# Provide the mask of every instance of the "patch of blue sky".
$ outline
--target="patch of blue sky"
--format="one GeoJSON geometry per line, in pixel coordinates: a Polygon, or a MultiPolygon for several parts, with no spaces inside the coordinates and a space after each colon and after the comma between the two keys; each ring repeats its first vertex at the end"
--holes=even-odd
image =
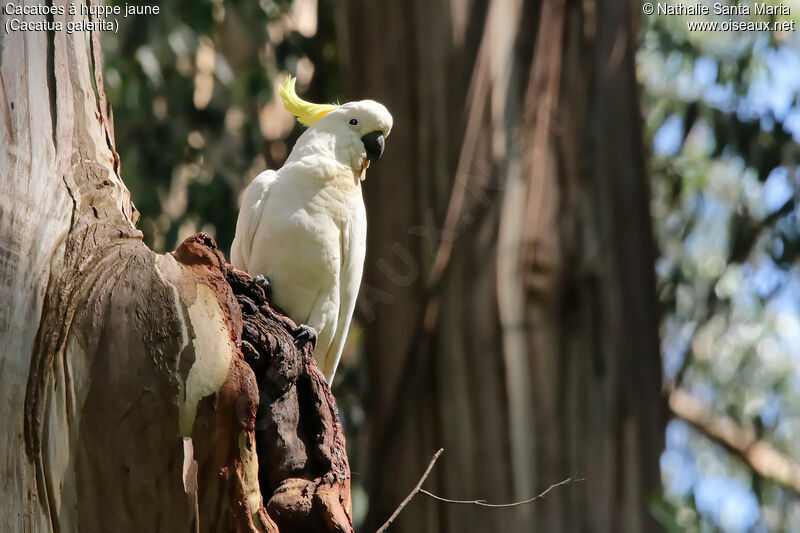
{"type": "Polygon", "coordinates": [[[738,480],[725,476],[718,475],[701,478],[697,481],[694,493],[696,506],[700,512],[709,517],[724,531],[731,533],[745,532],[755,525],[759,517],[759,507],[757,499],[750,489],[738,480]]]}
{"type": "Polygon", "coordinates": [[[677,154],[681,147],[683,136],[683,120],[677,115],[672,115],[665,120],[654,136],[653,141],[655,154],[664,157],[671,157],[677,154]]]}
{"type": "Polygon", "coordinates": [[[660,457],[660,466],[662,482],[667,496],[679,501],[690,495],[698,478],[701,475],[697,467],[695,456],[689,446],[689,428],[687,423],[679,419],[672,419],[668,424],[666,430],[666,446],[660,457]]]}
{"type": "Polygon", "coordinates": [[[667,449],[683,450],[688,445],[689,433],[689,427],[687,423],[679,419],[672,419],[667,426],[665,437],[666,445],[667,449]]]}
{"type": "Polygon", "coordinates": [[[776,265],[772,258],[767,254],[761,254],[758,259],[754,264],[743,265],[742,272],[747,289],[754,292],[763,298],[768,296],[776,291],[789,280],[787,272],[776,265]]]}
{"type": "Polygon", "coordinates": [[[699,56],[694,61],[693,72],[693,76],[695,80],[701,87],[706,88],[715,84],[718,74],[718,63],[715,59],[705,56],[699,56]]]}
{"type": "Polygon", "coordinates": [[[772,170],[764,184],[762,191],[762,196],[763,204],[768,213],[772,213],[780,209],[787,201],[793,197],[795,193],[794,186],[789,179],[787,167],[778,167],[772,170]]]}
{"type": "Polygon", "coordinates": [[[783,122],[783,127],[786,132],[790,134],[796,143],[800,143],[800,109],[794,106],[787,114],[783,122]]]}
{"type": "Polygon", "coordinates": [[[695,464],[691,456],[681,449],[667,448],[662,454],[660,458],[660,465],[663,484],[669,495],[677,499],[681,499],[689,495],[697,480],[698,474],[695,464]]]}
{"type": "Polygon", "coordinates": [[[780,270],[783,274],[783,285],[778,288],[767,304],[767,311],[773,314],[785,313],[800,314],[800,273],[796,268],[787,272],[780,270]]]}
{"type": "Polygon", "coordinates": [[[788,235],[792,239],[796,239],[800,233],[800,222],[798,219],[798,215],[800,215],[800,205],[796,205],[795,210],[780,218],[775,225],[775,229],[776,233],[788,235]]]}

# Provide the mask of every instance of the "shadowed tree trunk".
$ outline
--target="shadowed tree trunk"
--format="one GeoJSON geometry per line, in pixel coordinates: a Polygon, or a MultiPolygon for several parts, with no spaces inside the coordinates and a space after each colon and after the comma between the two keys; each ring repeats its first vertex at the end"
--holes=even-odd
{"type": "Polygon", "coordinates": [[[396,118],[385,156],[364,185],[369,221],[367,265],[358,309],[365,326],[370,393],[368,474],[370,503],[366,532],[385,519],[413,485],[438,446],[446,450],[425,486],[444,497],[502,502],[524,499],[571,475],[586,479],[550,492],[545,501],[503,510],[439,503],[419,495],[397,520],[392,531],[643,531],[655,525],[647,510],[647,501],[659,488],[658,460],[663,444],[665,412],[662,394],[649,204],[634,67],[637,3],[610,1],[416,1],[389,4],[349,0],[343,31],[352,97],[382,100],[396,118]]]}
{"type": "MultiPolygon", "coordinates": [[[[4,400],[0,405],[0,514],[8,531],[181,531],[350,531],[349,470],[334,400],[313,361],[309,345],[295,346],[292,321],[273,312],[249,276],[229,268],[210,235],[189,237],[173,254],[159,255],[146,248],[136,227],[137,213],[122,181],[103,89],[98,34],[20,31],[0,34],[0,374],[4,400]]],[[[62,24],[75,17],[54,15],[62,24]]],[[[27,21],[45,21],[45,17],[27,16],[27,21]]]]}

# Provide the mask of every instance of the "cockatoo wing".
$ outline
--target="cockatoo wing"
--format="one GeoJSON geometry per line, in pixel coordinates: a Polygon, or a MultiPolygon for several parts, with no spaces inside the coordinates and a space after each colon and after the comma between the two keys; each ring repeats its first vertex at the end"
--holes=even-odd
{"type": "Polygon", "coordinates": [[[236,225],[235,237],[232,246],[230,260],[235,267],[248,272],[252,249],[254,236],[260,222],[262,209],[268,197],[270,187],[277,177],[277,173],[273,170],[266,170],[258,175],[247,187],[244,194],[236,225]]]}
{"type": "Polygon", "coordinates": [[[362,277],[366,248],[366,216],[362,203],[359,211],[352,221],[342,230],[341,239],[341,256],[342,264],[339,282],[339,306],[335,332],[330,346],[323,357],[320,365],[323,373],[329,383],[331,383],[342,354],[344,346],[354,312],[362,277]]]}

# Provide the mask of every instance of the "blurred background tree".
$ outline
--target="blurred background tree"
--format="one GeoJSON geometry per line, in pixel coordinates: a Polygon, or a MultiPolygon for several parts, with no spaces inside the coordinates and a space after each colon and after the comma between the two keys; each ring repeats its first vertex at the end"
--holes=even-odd
{"type": "Polygon", "coordinates": [[[646,504],[659,488],[658,457],[663,447],[663,418],[654,272],[655,253],[648,212],[650,193],[645,168],[634,64],[636,41],[632,2],[599,1],[595,12],[579,2],[430,1],[383,4],[354,0],[345,3],[349,73],[356,90],[384,102],[398,119],[383,160],[373,169],[364,189],[370,224],[361,313],[369,380],[366,472],[371,503],[364,531],[373,531],[414,483],[432,451],[441,446],[446,450],[428,487],[453,499],[524,500],[572,474],[587,480],[557,489],[535,505],[502,510],[448,505],[425,499],[411,503],[393,531],[642,531],[655,525],[646,504]]]}
{"type": "Polygon", "coordinates": [[[548,501],[504,511],[435,503],[419,495],[396,523],[396,531],[468,531],[492,528],[524,532],[532,522],[544,531],[637,531],[654,518],[669,531],[800,531],[799,474],[765,475],[748,462],[748,456],[676,417],[666,426],[666,450],[659,456],[664,492],[657,491],[659,455],[664,445],[661,389],[678,389],[703,408],[709,421],[727,421],[752,439],[768,444],[791,468],[800,459],[797,357],[800,356],[797,139],[800,138],[800,56],[796,34],[687,32],[685,17],[641,17],[638,2],[460,0],[375,4],[354,0],[177,1],[161,5],[161,15],[121,20],[119,34],[104,34],[106,89],[113,109],[123,177],[142,216],[145,239],[157,251],[168,250],[197,229],[213,232],[223,250],[230,249],[241,190],[262,169],[280,167],[301,129],[275,99],[277,85],[290,73],[298,76],[300,93],[312,101],[378,98],[396,115],[386,154],[364,183],[370,226],[366,274],[358,314],[334,388],[345,420],[353,469],[356,522],[370,532],[408,492],[431,455],[440,445],[447,449],[427,485],[446,496],[507,501],[529,496],[572,474],[588,480],[548,495],[548,501]],[[657,252],[652,252],[647,214],[648,186],[657,252]],[[638,124],[634,53],[645,127],[638,124]],[[656,322],[660,315],[663,385],[657,355],[656,322]]]}

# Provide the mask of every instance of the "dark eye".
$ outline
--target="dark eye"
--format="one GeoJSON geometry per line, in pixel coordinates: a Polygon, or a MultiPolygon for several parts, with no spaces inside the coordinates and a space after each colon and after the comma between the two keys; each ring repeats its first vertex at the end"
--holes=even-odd
{"type": "Polygon", "coordinates": [[[351,125],[355,125],[354,126],[358,124],[358,120],[354,118],[349,121],[350,126],[351,125]]]}

